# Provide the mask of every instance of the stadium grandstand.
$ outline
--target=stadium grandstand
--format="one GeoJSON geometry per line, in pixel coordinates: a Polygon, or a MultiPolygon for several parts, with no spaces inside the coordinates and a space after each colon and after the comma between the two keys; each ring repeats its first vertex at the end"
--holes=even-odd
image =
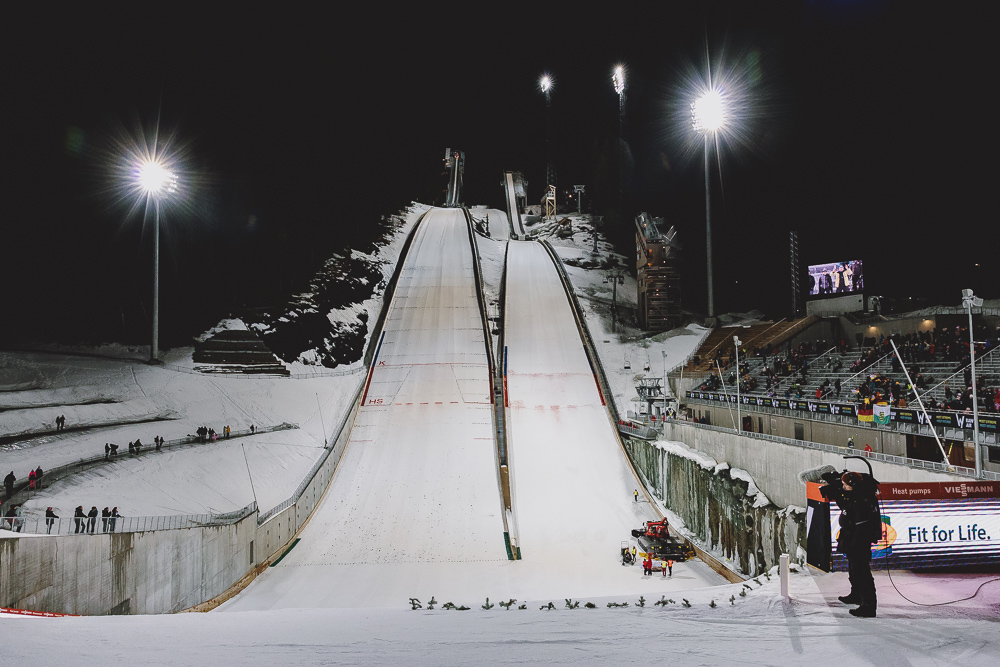
{"type": "MultiPolygon", "coordinates": [[[[942,456],[931,431],[932,427],[944,441],[950,463],[970,466],[975,452],[967,443],[973,440],[973,377],[968,320],[945,312],[937,317],[879,317],[877,321],[853,322],[847,318],[816,318],[714,328],[684,369],[687,390],[682,393],[688,419],[725,426],[737,420],[733,407],[739,395],[741,429],[912,458],[939,462],[942,456]],[[740,340],[738,369],[734,337],[740,340]]],[[[980,441],[988,445],[989,462],[1000,463],[997,422],[1000,405],[1000,329],[998,318],[977,316],[974,321],[976,393],[980,441]]]]}

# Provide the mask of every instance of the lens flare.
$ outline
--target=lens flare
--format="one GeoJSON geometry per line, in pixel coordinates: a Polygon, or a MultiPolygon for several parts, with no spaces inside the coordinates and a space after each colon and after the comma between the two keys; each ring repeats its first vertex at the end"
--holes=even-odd
{"type": "Polygon", "coordinates": [[[615,92],[620,95],[625,91],[625,69],[623,65],[617,65],[613,71],[612,80],[615,92]]]}
{"type": "Polygon", "coordinates": [[[692,103],[692,116],[694,130],[698,132],[717,132],[725,126],[726,118],[726,107],[723,95],[719,90],[711,90],[692,103]]]}
{"type": "Polygon", "coordinates": [[[138,168],[138,174],[137,176],[139,185],[147,195],[156,196],[176,192],[177,180],[175,175],[163,167],[160,163],[152,161],[141,163],[138,168]]]}

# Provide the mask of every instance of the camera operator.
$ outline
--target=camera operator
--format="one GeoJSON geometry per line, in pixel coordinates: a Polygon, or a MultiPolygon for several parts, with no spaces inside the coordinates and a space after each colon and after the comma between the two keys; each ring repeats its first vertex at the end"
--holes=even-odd
{"type": "Polygon", "coordinates": [[[840,475],[836,473],[826,473],[822,478],[828,483],[820,488],[821,495],[826,499],[837,503],[841,510],[837,549],[848,559],[848,573],[851,589],[850,594],[837,598],[843,603],[861,605],[848,613],[858,617],[875,617],[877,606],[876,589],[870,567],[872,545],[882,539],[882,523],[877,498],[878,482],[870,475],[848,471],[840,475]]]}

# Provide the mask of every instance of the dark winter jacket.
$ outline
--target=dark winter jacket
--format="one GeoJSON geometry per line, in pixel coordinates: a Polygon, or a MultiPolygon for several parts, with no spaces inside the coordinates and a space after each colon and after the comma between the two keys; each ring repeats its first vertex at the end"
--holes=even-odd
{"type": "Polygon", "coordinates": [[[861,549],[868,549],[882,538],[882,522],[877,497],[877,483],[870,475],[862,475],[863,482],[849,491],[840,486],[828,487],[826,495],[828,499],[837,503],[841,510],[837,551],[844,554],[861,549]]]}

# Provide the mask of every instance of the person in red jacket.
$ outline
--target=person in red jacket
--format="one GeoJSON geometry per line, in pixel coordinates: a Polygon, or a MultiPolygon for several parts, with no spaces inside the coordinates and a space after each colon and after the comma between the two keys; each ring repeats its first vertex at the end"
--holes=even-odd
{"type": "Polygon", "coordinates": [[[644,577],[647,575],[652,576],[652,561],[651,557],[647,554],[643,562],[644,577]]]}

